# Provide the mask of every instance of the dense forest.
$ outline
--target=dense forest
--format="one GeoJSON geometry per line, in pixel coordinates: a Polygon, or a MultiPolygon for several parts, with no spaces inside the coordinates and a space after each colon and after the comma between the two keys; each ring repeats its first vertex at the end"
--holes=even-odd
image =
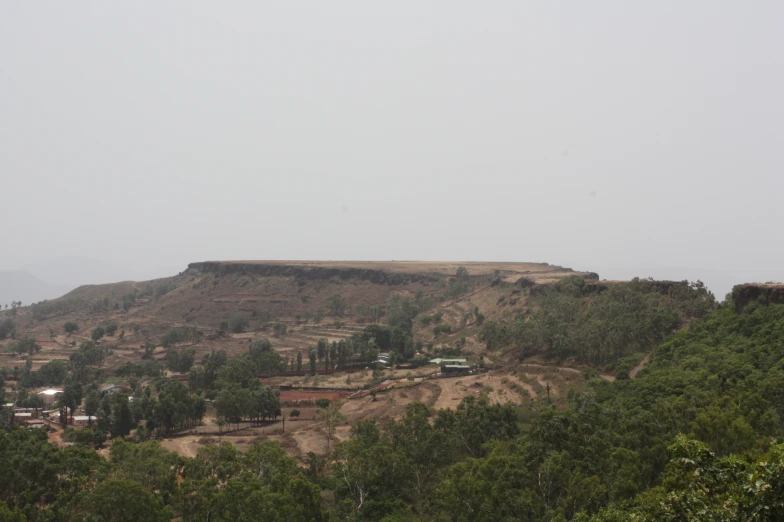
{"type": "MultiPolygon", "coordinates": [[[[688,300],[673,299],[672,289],[626,293],[626,289],[604,291],[607,308],[623,302],[640,314],[605,314],[596,303],[576,309],[571,335],[590,327],[586,315],[600,323],[599,333],[614,330],[604,322],[619,316],[644,339],[637,349],[656,346],[647,365],[634,379],[602,380],[587,370],[588,389],[570,392],[566,410],[556,410],[545,397],[528,409],[467,398],[454,410],[433,411],[420,403],[411,404],[403,418],[381,424],[364,420],[353,426],[351,439],[336,445],[328,455],[307,454],[295,459],[287,456],[276,442],[260,442],[243,454],[227,443],[203,448],[195,458],[178,457],[151,440],[116,438],[108,462],[87,447],[93,440],[77,441],[72,447],[58,448],[48,442],[45,434],[8,426],[0,432],[0,519],[21,521],[80,520],[168,520],[175,517],[196,521],[279,520],[523,520],[546,521],[573,520],[780,520],[784,511],[784,446],[779,442],[784,430],[784,305],[749,304],[738,312],[732,303],[717,305],[701,287],[688,286],[688,300]],[[675,334],[664,332],[686,316],[689,324],[675,334]],[[651,296],[641,304],[634,294],[651,296]],[[672,319],[671,308],[681,319],[672,319]]],[[[256,399],[250,415],[274,415],[275,401],[264,388],[243,380],[244,365],[223,360],[218,353],[201,362],[214,376],[218,395],[239,394],[256,399]]],[[[163,404],[173,404],[171,425],[199,416],[199,402],[188,403],[189,391],[178,383],[162,387],[152,409],[167,411],[163,404]]],[[[270,349],[258,344],[241,361],[263,360],[270,349]]],[[[152,415],[161,428],[167,415],[152,415]]]]}
{"type": "Polygon", "coordinates": [[[589,282],[578,276],[566,277],[554,285],[543,285],[540,289],[529,287],[528,308],[506,321],[488,321],[483,328],[480,336],[486,343],[488,350],[506,349],[521,358],[541,352],[549,358],[561,360],[570,359],[595,366],[618,370],[619,377],[626,378],[629,369],[668,335],[688,322],[702,317],[716,307],[716,301],[712,293],[701,283],[656,281],[636,278],[629,282],[613,283],[602,286],[589,282]]]}

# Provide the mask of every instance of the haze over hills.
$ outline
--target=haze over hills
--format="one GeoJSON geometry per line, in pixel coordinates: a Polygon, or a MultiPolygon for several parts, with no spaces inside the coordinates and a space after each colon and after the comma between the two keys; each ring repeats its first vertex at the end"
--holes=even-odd
{"type": "Polygon", "coordinates": [[[30,273],[43,280],[59,285],[75,288],[81,285],[90,284],[102,284],[126,281],[142,281],[171,276],[179,272],[182,267],[166,267],[144,271],[134,270],[126,266],[110,263],[96,258],[76,256],[64,256],[25,264],[21,269],[30,273]]]}
{"type": "Polygon", "coordinates": [[[183,267],[169,267],[142,271],[88,257],[67,256],[25,264],[18,269],[0,270],[0,305],[17,301],[27,304],[57,298],[82,285],[106,284],[127,281],[146,281],[176,275],[183,267]]]}
{"type": "Polygon", "coordinates": [[[784,283],[784,242],[779,240],[784,219],[784,95],[784,2],[568,2],[192,2],[5,2],[0,22],[0,169],[2,173],[0,309],[0,522],[462,521],[597,522],[784,522],[784,283]]]}
{"type": "Polygon", "coordinates": [[[43,281],[28,272],[20,270],[13,271],[0,271],[0,306],[4,306],[14,301],[20,301],[25,305],[43,300],[56,298],[64,294],[73,288],[72,286],[51,284],[43,281]]]}

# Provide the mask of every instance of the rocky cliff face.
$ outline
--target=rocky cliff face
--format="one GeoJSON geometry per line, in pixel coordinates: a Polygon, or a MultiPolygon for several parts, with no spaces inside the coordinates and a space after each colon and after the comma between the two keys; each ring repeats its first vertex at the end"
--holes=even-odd
{"type": "Polygon", "coordinates": [[[198,262],[189,264],[189,269],[196,270],[203,273],[213,273],[218,275],[241,274],[263,276],[292,277],[308,280],[327,280],[336,279],[344,281],[351,280],[368,281],[374,284],[403,285],[415,282],[437,282],[441,277],[435,274],[421,274],[397,273],[379,269],[365,268],[313,266],[290,264],[275,264],[228,262],[198,262]]]}
{"type": "Polygon", "coordinates": [[[752,283],[737,285],[732,289],[732,299],[738,312],[751,302],[758,300],[764,304],[779,304],[784,303],[784,284],[777,284],[769,283],[765,284],[752,283]]]}

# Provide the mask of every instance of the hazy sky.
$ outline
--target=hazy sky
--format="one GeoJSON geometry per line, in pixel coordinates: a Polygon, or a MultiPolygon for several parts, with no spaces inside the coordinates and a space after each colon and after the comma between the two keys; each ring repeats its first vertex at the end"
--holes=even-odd
{"type": "Polygon", "coordinates": [[[7,2],[0,9],[0,210],[3,241],[0,268],[14,268],[52,257],[80,255],[143,270],[207,259],[403,259],[547,261],[612,277],[665,274],[767,280],[784,278],[784,3],[778,1],[538,2],[522,1],[472,2],[188,2],[7,2]]]}

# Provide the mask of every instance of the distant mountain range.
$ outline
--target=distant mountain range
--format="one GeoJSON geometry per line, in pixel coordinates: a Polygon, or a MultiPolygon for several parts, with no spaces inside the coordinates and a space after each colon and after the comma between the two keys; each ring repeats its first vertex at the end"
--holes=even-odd
{"type": "Polygon", "coordinates": [[[0,303],[4,308],[7,303],[10,306],[13,301],[21,301],[23,305],[28,305],[34,302],[38,302],[43,300],[56,298],[70,291],[73,287],[66,285],[57,285],[48,283],[25,271],[18,270],[16,271],[0,271],[0,303]]]}

